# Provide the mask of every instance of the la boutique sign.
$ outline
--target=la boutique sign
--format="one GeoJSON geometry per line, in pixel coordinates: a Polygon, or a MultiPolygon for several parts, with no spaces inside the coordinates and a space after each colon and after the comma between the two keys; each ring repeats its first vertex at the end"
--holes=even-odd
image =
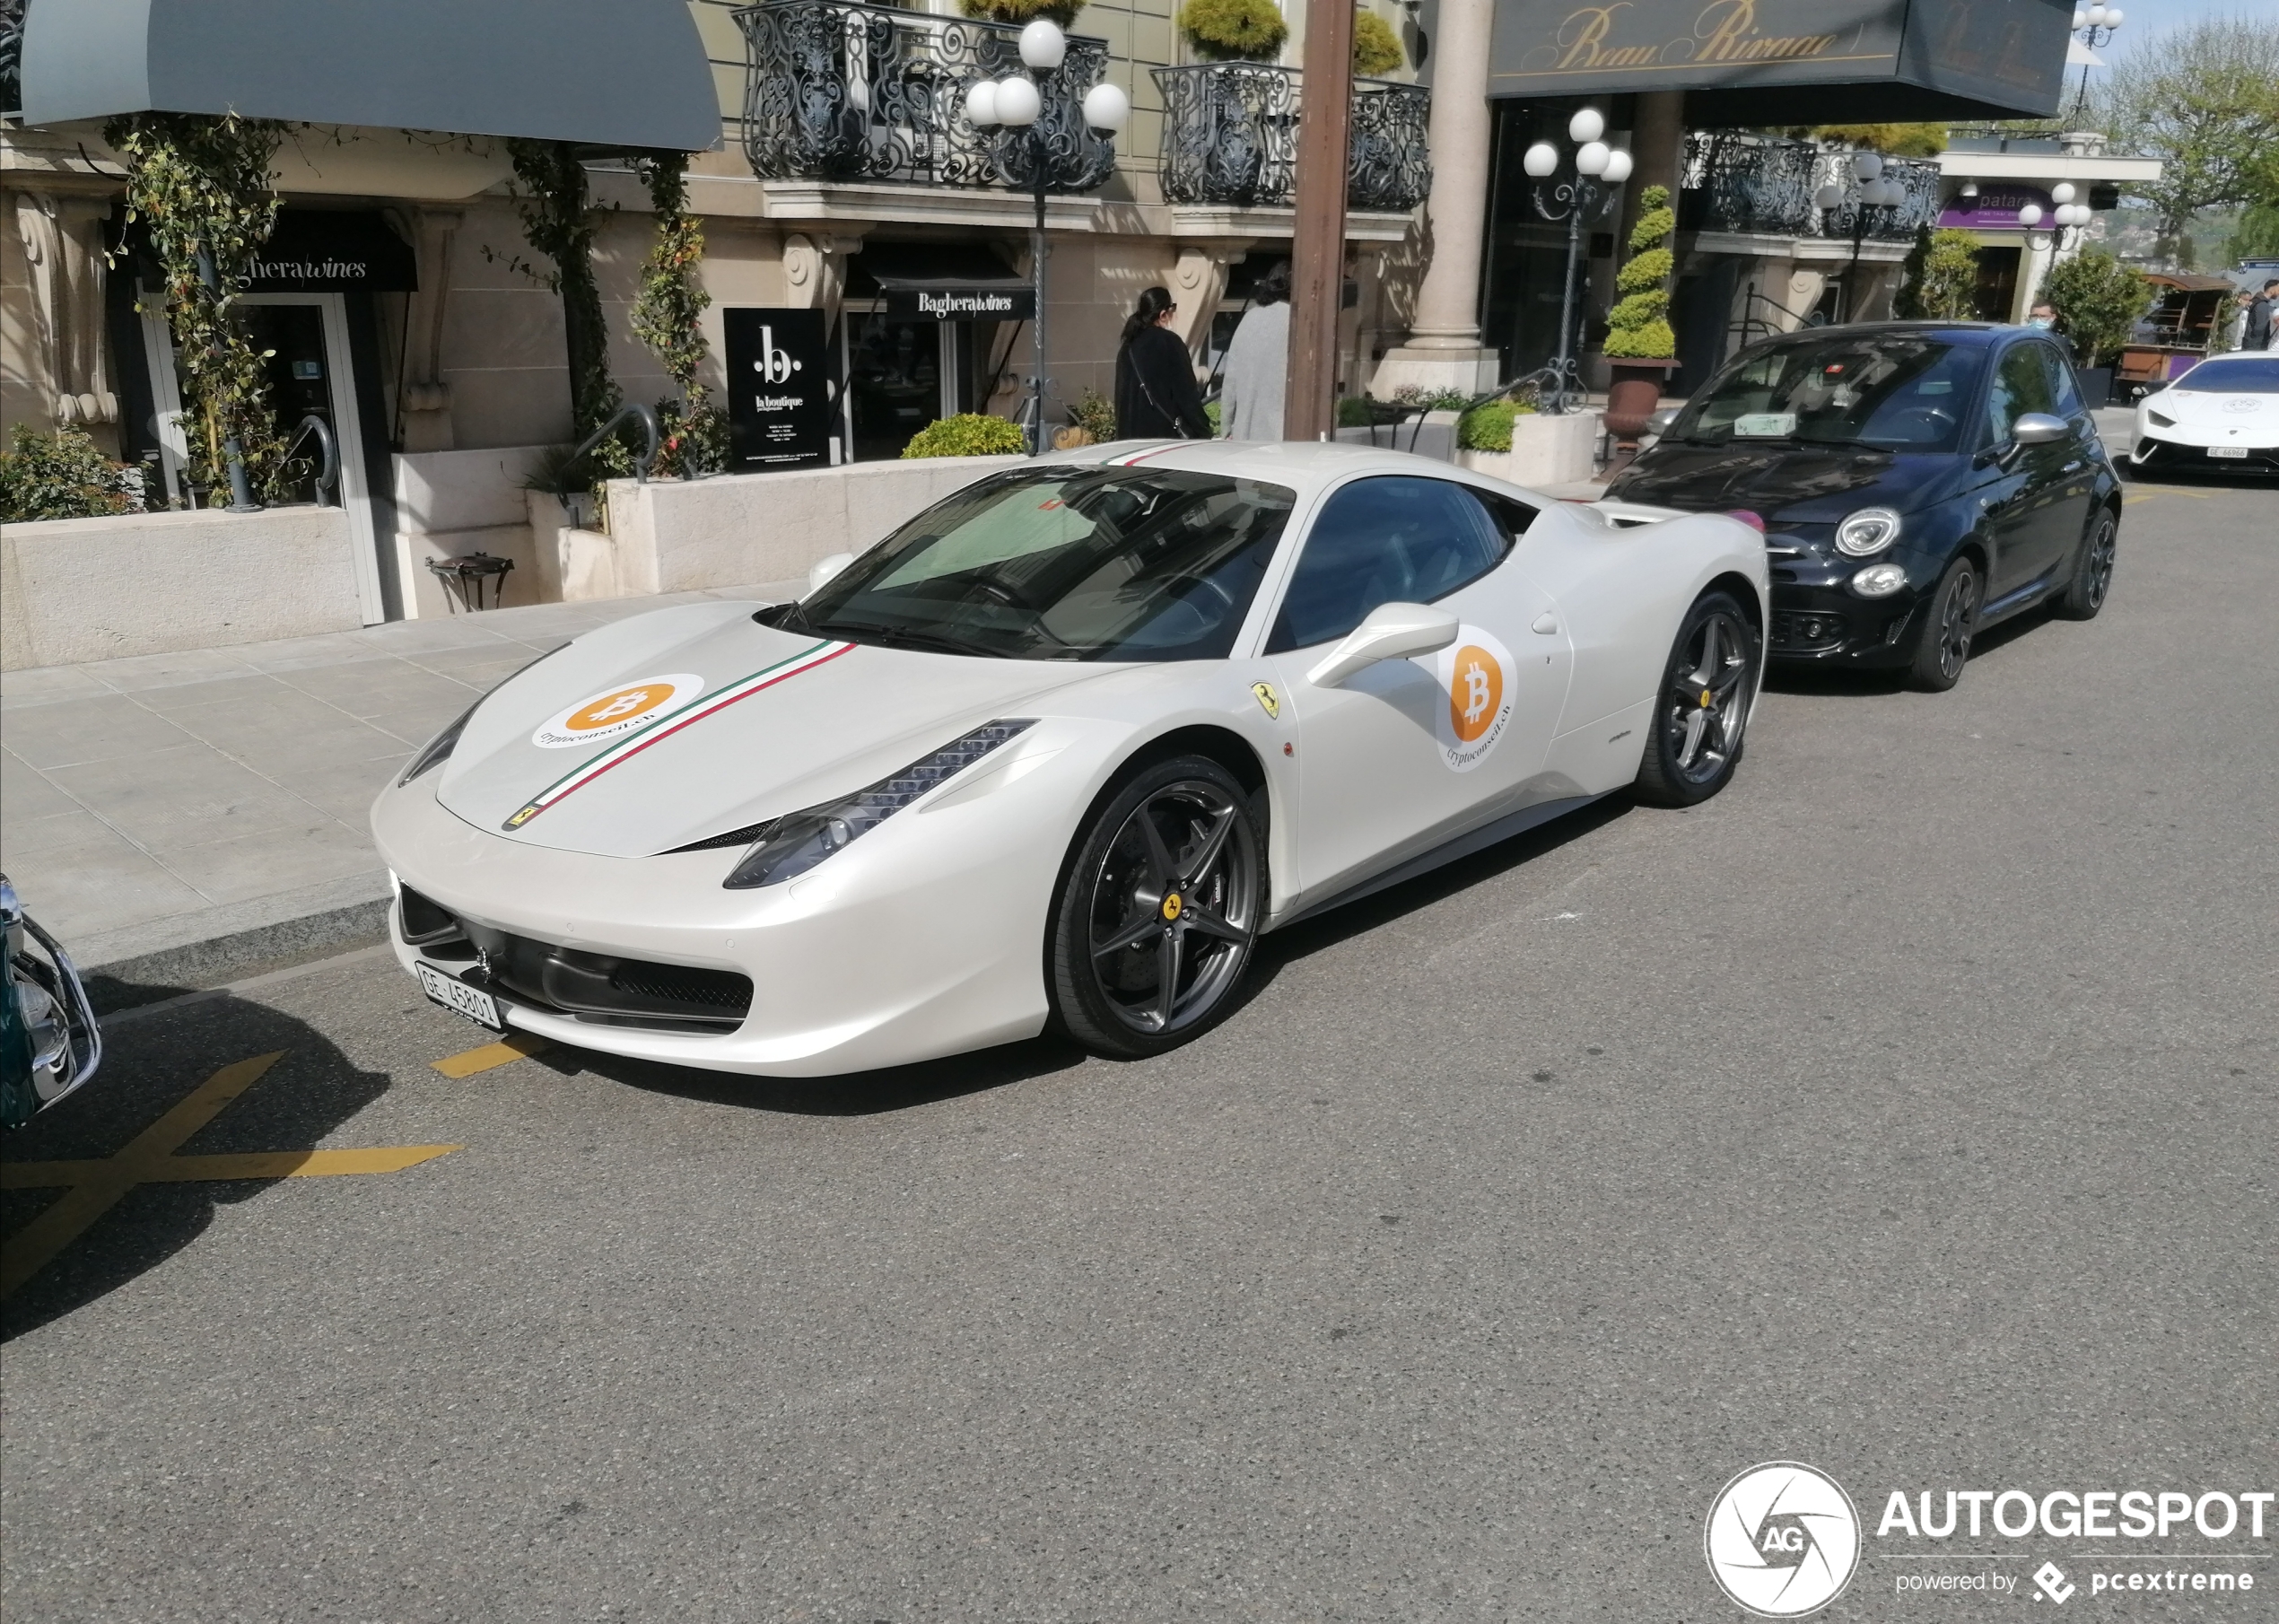
{"type": "Polygon", "coordinates": [[[2066,12],[2042,0],[1498,0],[1491,57],[1490,94],[1504,96],[1600,95],[1622,92],[1741,89],[1789,85],[1901,83],[2006,106],[2054,104],[2065,58],[2066,12]]]}

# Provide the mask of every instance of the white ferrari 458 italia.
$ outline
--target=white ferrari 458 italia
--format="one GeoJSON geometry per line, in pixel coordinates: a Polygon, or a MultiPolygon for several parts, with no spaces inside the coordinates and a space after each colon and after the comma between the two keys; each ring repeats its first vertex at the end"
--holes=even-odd
{"type": "Polygon", "coordinates": [[[787,604],[683,603],[588,633],[509,678],[421,750],[373,808],[378,847],[397,878],[396,952],[432,998],[485,1022],[615,1053],[729,1071],[812,1077],[919,1061],[1061,1029],[1099,1053],[1145,1057],[1200,1035],[1233,1005],[1259,935],[1633,787],[1654,803],[1691,805],[1718,791],[1734,770],[1760,680],[1768,583],[1761,535],[1735,518],[1697,514],[1622,528],[1598,513],[1409,455],[1334,444],[1123,443],[1049,456],[989,476],[946,499],[787,604]]]}
{"type": "Polygon", "coordinates": [[[2143,398],[2136,406],[2134,442],[2122,467],[2135,475],[2153,476],[2166,472],[2239,472],[2279,476],[2279,353],[2226,354],[2198,363],[2165,388],[2143,398]]]}

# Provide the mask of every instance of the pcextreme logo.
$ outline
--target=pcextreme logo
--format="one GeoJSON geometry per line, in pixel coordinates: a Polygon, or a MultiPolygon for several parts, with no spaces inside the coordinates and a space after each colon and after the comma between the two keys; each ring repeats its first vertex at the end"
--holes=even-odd
{"type": "Polygon", "coordinates": [[[1861,1537],[1860,1516],[1846,1491],[1825,1473],[1799,1462],[1772,1462],[1751,1467],[1729,1481],[1713,1502],[1705,1530],[1705,1552],[1713,1578],[1733,1601],[1751,1613],[1766,1618],[1795,1618],[1824,1608],[1842,1593],[1857,1567],[1861,1537]]]}

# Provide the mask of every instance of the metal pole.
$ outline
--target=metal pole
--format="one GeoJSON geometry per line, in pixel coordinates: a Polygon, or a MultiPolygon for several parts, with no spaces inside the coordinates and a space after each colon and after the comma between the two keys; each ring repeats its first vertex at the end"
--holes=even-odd
{"type": "Polygon", "coordinates": [[[1047,448],[1045,426],[1046,396],[1046,329],[1045,144],[1040,130],[1031,129],[1033,144],[1035,219],[1032,244],[1034,298],[1035,307],[1033,325],[1035,372],[1034,418],[1031,455],[1041,455],[1047,448]]]}
{"type": "Polygon", "coordinates": [[[1550,409],[1556,415],[1564,415],[1567,409],[1567,375],[1574,360],[1571,354],[1576,275],[1578,259],[1584,186],[1579,175],[1575,184],[1568,216],[1567,242],[1558,354],[1553,364],[1558,375],[1550,409]]]}

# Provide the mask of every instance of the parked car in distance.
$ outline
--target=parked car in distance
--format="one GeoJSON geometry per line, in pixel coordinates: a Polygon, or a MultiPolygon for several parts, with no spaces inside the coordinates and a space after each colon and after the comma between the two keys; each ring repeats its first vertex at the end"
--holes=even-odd
{"type": "Polygon", "coordinates": [[[380,853],[397,877],[396,954],[430,997],[495,1030],[511,1026],[593,1050],[735,1072],[816,1077],[918,1061],[1035,1035],[1050,1022],[1102,1054],[1147,1057],[1197,1036],[1235,1006],[1259,936],[1620,791],[1681,807],[1714,796],[1734,773],[1760,678],[1766,582],[1762,537],[1730,518],[1691,514],[1618,529],[1601,514],[1414,456],[1334,443],[1124,442],[1048,455],[956,492],[858,557],[825,560],[798,602],[681,604],[590,631],[504,683],[418,753],[372,809],[380,853]]]}
{"type": "Polygon", "coordinates": [[[1607,502],[1631,511],[1750,511],[1767,529],[1773,609],[1768,659],[1784,664],[1903,670],[1917,687],[1943,691],[1960,679],[1975,634],[1995,622],[2053,600],[2062,615],[2086,620],[2101,609],[2113,575],[2120,508],[2119,480],[2083,405],[2069,357],[2044,333],[2008,326],[1909,322],[1814,328],[1779,336],[1742,350],[1683,406],[1657,415],[1658,440],[1608,486],[1607,502]]]}
{"type": "Polygon", "coordinates": [[[0,938],[4,938],[4,985],[0,987],[0,1128],[15,1129],[81,1087],[95,1073],[101,1055],[100,1030],[74,964],[62,947],[24,912],[12,885],[0,874],[0,938]]]}
{"type": "Polygon", "coordinates": [[[2279,476],[2279,353],[2234,353],[2204,361],[2162,389],[2144,397],[2136,406],[2134,440],[2122,471],[2136,478],[2165,473],[2240,473],[2279,476]]]}

